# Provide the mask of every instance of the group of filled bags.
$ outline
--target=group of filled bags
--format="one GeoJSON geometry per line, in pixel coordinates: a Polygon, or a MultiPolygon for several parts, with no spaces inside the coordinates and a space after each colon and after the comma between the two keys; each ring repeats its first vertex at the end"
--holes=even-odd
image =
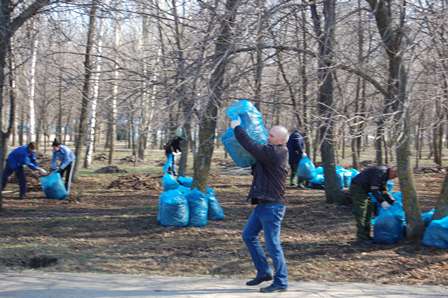
{"type": "MultiPolygon", "coordinates": [[[[309,182],[309,188],[322,189],[326,186],[325,185],[324,170],[322,166],[316,167],[311,160],[305,153],[303,155],[298,164],[297,176],[301,179],[309,182]]],[[[336,168],[336,172],[338,179],[338,183],[341,189],[350,187],[352,179],[360,172],[353,168],[349,169],[345,169],[344,167],[338,165],[336,168]]]]}
{"type": "Polygon", "coordinates": [[[214,190],[210,188],[204,193],[195,188],[191,189],[193,181],[191,177],[181,177],[176,178],[169,174],[165,174],[162,179],[164,191],[160,194],[157,221],[160,225],[182,227],[188,226],[201,227],[207,225],[208,220],[224,220],[224,212],[220,204],[215,195],[214,190]]]}
{"type": "MultiPolygon", "coordinates": [[[[373,226],[373,239],[375,243],[384,244],[392,244],[396,243],[405,237],[406,229],[406,219],[401,192],[391,192],[392,195],[396,201],[391,207],[384,209],[378,204],[378,215],[372,220],[373,226]]],[[[421,216],[426,228],[424,234],[422,243],[426,246],[441,248],[448,248],[448,216],[437,220],[432,220],[435,211],[433,208],[432,210],[422,213],[421,216]]]]}
{"type": "MultiPolygon", "coordinates": [[[[251,139],[261,144],[266,144],[268,139],[268,132],[264,125],[262,115],[250,101],[244,99],[233,102],[226,110],[226,114],[230,120],[234,120],[239,117],[241,120],[241,126],[247,133],[251,139]]],[[[221,136],[221,140],[226,150],[238,167],[248,167],[254,164],[255,160],[240,144],[236,139],[232,128],[228,128],[226,132],[221,136]]]]}

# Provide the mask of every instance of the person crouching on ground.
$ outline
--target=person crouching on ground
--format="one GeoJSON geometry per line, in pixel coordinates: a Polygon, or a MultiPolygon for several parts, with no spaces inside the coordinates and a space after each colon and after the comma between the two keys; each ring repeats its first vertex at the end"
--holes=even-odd
{"type": "Polygon", "coordinates": [[[52,142],[53,151],[51,163],[51,170],[59,172],[63,179],[65,174],[65,186],[68,191],[69,180],[70,181],[73,169],[73,163],[75,160],[75,156],[73,152],[67,146],[63,145],[56,139],[52,142]]]}
{"type": "Polygon", "coordinates": [[[287,266],[280,240],[281,225],[286,209],[284,196],[288,171],[287,167],[288,151],[286,144],[288,137],[288,130],[281,126],[273,126],[269,133],[268,145],[259,144],[252,140],[240,125],[241,119],[231,121],[231,126],[234,130],[236,139],[256,160],[253,175],[253,179],[248,198],[255,206],[242,232],[242,236],[257,271],[256,277],[245,284],[251,287],[273,279],[273,283],[267,287],[261,288],[260,292],[268,293],[286,291],[288,286],[288,277],[287,266]],[[258,239],[260,231],[264,232],[266,247],[273,262],[274,270],[274,277],[268,264],[267,259],[258,239]]]}
{"type": "Polygon", "coordinates": [[[373,205],[369,198],[368,194],[370,191],[382,208],[387,209],[396,201],[387,191],[387,181],[397,177],[397,171],[395,167],[379,166],[373,166],[365,169],[353,178],[350,188],[350,193],[353,203],[353,211],[357,224],[357,232],[356,236],[358,241],[368,241],[373,239],[370,235],[371,229],[371,219],[373,211],[373,205]]]}
{"type": "Polygon", "coordinates": [[[18,147],[11,151],[8,156],[4,170],[3,170],[1,191],[3,191],[7,184],[10,175],[15,172],[18,181],[20,192],[20,198],[22,199],[26,198],[26,194],[27,190],[25,173],[23,167],[25,165],[34,171],[38,171],[42,175],[48,175],[47,171],[39,167],[37,163],[36,158],[35,151],[36,147],[34,142],[30,142],[29,144],[18,147]]]}

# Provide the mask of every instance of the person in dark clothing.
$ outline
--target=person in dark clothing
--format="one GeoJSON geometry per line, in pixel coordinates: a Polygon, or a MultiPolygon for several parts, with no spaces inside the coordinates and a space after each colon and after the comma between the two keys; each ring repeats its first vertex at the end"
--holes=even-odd
{"type": "MultiPolygon", "coordinates": [[[[294,179],[297,175],[298,164],[304,152],[304,146],[305,146],[303,137],[297,129],[290,134],[287,144],[288,152],[288,160],[291,171],[290,178],[290,186],[294,186],[294,179]]],[[[297,183],[299,188],[305,188],[302,181],[298,176],[297,183]]]]}
{"type": "Polygon", "coordinates": [[[176,137],[170,140],[164,147],[165,151],[165,155],[167,159],[168,167],[167,172],[173,175],[176,175],[175,162],[175,157],[179,154],[181,153],[181,142],[184,140],[180,137],[176,136],[176,137]]]}
{"type": "Polygon", "coordinates": [[[286,128],[279,126],[274,126],[269,133],[268,145],[259,144],[252,140],[240,125],[240,119],[231,121],[231,126],[234,130],[235,136],[239,143],[255,158],[256,162],[253,171],[253,179],[248,198],[256,206],[252,212],[243,230],[242,235],[257,271],[256,277],[245,284],[252,286],[274,279],[270,286],[259,289],[265,293],[286,291],[288,286],[288,276],[287,267],[280,241],[281,224],[286,210],[284,197],[287,174],[287,158],[288,152],[286,146],[288,135],[286,128]],[[274,277],[267,261],[266,256],[257,238],[262,229],[264,233],[266,247],[272,259],[275,273],[274,277]]]}
{"type": "Polygon", "coordinates": [[[41,175],[46,175],[47,171],[39,167],[36,161],[35,148],[35,142],[30,142],[29,144],[18,147],[11,151],[8,156],[5,167],[3,171],[2,180],[1,190],[3,191],[7,184],[10,175],[15,172],[19,184],[20,194],[20,198],[25,198],[27,190],[26,183],[26,178],[23,166],[27,165],[26,166],[35,171],[39,171],[41,175]]]}
{"type": "Polygon", "coordinates": [[[393,197],[387,192],[387,181],[397,177],[397,172],[395,167],[379,166],[374,166],[367,168],[354,177],[351,183],[350,192],[353,202],[353,213],[356,219],[357,225],[357,239],[361,241],[366,240],[371,240],[370,231],[371,233],[371,218],[373,211],[373,206],[369,199],[368,194],[370,191],[382,208],[386,209],[392,205],[395,201],[393,197]]]}

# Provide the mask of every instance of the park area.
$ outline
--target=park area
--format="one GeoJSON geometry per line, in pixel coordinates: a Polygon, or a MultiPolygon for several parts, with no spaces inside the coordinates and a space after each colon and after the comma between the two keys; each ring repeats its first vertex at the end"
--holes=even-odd
{"type": "MultiPolygon", "coordinates": [[[[69,199],[60,201],[47,199],[37,186],[32,187],[27,199],[19,200],[16,194],[4,195],[4,208],[0,222],[0,272],[33,268],[46,271],[120,273],[142,274],[154,276],[209,276],[246,278],[253,277],[253,266],[241,237],[241,231],[252,208],[245,200],[252,178],[249,174],[235,167],[230,158],[225,159],[221,149],[214,156],[209,180],[225,212],[225,219],[221,221],[209,221],[207,226],[200,228],[189,227],[183,228],[163,227],[157,224],[157,209],[161,185],[162,166],[164,162],[162,150],[148,151],[144,162],[125,157],[130,153],[124,150],[117,155],[116,166],[127,173],[94,173],[98,169],[108,165],[97,151],[92,169],[82,169],[69,199]]],[[[394,245],[363,245],[355,242],[355,224],[351,211],[351,207],[325,203],[324,190],[304,190],[288,187],[287,192],[288,206],[282,232],[282,238],[291,280],[304,281],[370,282],[374,283],[448,285],[448,254],[446,250],[424,247],[404,242],[394,245]]],[[[418,193],[423,212],[433,208],[438,197],[445,172],[433,167],[417,170],[415,175],[418,193]]],[[[12,182],[8,189],[17,188],[12,182]]]]}

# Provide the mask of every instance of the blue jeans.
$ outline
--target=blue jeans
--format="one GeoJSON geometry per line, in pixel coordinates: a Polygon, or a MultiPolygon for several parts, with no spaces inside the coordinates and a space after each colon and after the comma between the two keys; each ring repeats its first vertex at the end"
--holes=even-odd
{"type": "Polygon", "coordinates": [[[257,277],[262,277],[273,274],[268,264],[267,259],[258,239],[259,232],[264,231],[265,243],[267,250],[273,262],[274,270],[275,274],[273,284],[277,286],[286,288],[288,285],[288,276],[287,267],[280,241],[281,224],[284,216],[286,208],[283,204],[273,203],[259,204],[252,212],[243,230],[242,236],[251,256],[257,271],[257,277]]]}
{"type": "Polygon", "coordinates": [[[2,185],[1,190],[3,191],[7,184],[9,176],[15,171],[18,182],[20,190],[20,196],[24,196],[26,194],[27,190],[25,174],[22,166],[21,166],[15,170],[14,170],[6,163],[5,167],[3,171],[2,180],[2,185]]]}

